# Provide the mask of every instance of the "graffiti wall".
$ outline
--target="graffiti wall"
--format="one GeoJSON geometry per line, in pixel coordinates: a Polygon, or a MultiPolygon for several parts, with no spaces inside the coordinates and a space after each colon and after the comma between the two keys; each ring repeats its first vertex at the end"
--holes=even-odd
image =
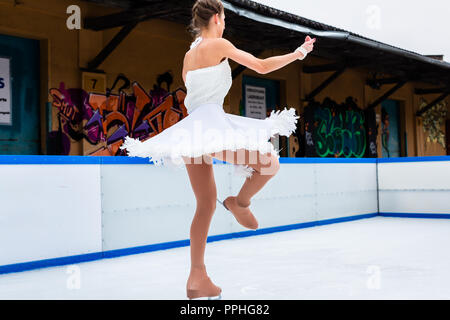
{"type": "Polygon", "coordinates": [[[326,97],[322,103],[315,101],[310,102],[305,108],[303,116],[304,135],[299,139],[304,150],[304,156],[309,157],[344,157],[348,158],[377,157],[377,151],[376,140],[378,128],[376,122],[375,110],[363,110],[357,106],[352,97],[348,97],[341,105],[326,97]]]}
{"type": "Polygon", "coordinates": [[[181,88],[171,92],[161,87],[161,81],[167,81],[170,89],[170,81],[160,77],[157,84],[148,92],[137,82],[132,83],[123,75],[119,75],[114,82],[113,87],[107,89],[105,93],[88,92],[80,88],[66,88],[64,82],[60,83],[59,88],[52,88],[49,93],[52,99],[52,107],[57,108],[58,129],[49,133],[48,144],[48,153],[58,155],[70,155],[72,142],[82,142],[84,155],[116,156],[126,155],[126,151],[118,149],[127,135],[143,141],[156,135],[177,122],[187,116],[187,111],[184,105],[185,91],[181,88]],[[122,83],[115,94],[114,88],[122,83]],[[126,93],[124,89],[129,89],[132,93],[126,93]]]}
{"type": "MultiPolygon", "coordinates": [[[[184,103],[186,92],[181,87],[172,92],[163,88],[160,82],[147,92],[138,82],[130,82],[124,75],[119,75],[111,88],[107,88],[106,93],[89,92],[79,88],[67,88],[61,81],[59,88],[52,88],[49,93],[52,99],[52,107],[57,108],[57,129],[49,133],[48,142],[48,154],[69,155],[74,142],[82,142],[84,155],[116,156],[126,155],[126,151],[119,148],[127,135],[143,141],[156,135],[188,115],[184,103]],[[129,88],[130,94],[124,91],[129,88]]],[[[291,146],[290,157],[339,157],[372,158],[378,156],[376,140],[378,131],[375,110],[361,110],[352,98],[348,97],[343,103],[339,104],[326,97],[323,102],[312,101],[305,108],[296,132],[290,137],[291,146]],[[304,130],[299,130],[302,125],[304,130]]]]}

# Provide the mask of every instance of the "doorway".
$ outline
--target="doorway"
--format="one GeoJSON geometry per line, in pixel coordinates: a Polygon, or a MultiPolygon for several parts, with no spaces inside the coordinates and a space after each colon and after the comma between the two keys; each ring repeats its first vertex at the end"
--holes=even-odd
{"type": "Polygon", "coordinates": [[[392,100],[386,100],[381,103],[381,140],[382,158],[401,157],[400,125],[400,116],[399,105],[398,101],[392,100]]]}
{"type": "Polygon", "coordinates": [[[39,41],[35,40],[0,34],[0,154],[7,155],[36,155],[40,154],[40,106],[39,102],[40,82],[39,66],[40,58],[40,48],[39,41]]]}

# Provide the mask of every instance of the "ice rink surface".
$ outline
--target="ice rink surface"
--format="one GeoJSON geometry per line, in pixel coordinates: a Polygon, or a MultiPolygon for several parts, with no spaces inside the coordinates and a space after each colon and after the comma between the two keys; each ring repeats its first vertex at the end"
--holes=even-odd
{"type": "MultiPolygon", "coordinates": [[[[206,263],[208,274],[214,282],[222,288],[222,299],[370,299],[450,299],[450,219],[438,219],[374,217],[365,219],[269,234],[207,243],[206,251],[206,263]]],[[[0,299],[185,299],[185,289],[190,263],[189,247],[171,249],[57,267],[0,275],[0,299]]]]}

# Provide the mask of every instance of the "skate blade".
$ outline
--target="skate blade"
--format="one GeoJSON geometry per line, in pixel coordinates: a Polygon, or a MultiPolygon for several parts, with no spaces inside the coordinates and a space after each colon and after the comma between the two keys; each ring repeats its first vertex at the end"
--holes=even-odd
{"type": "Polygon", "coordinates": [[[230,210],[225,206],[223,202],[221,202],[218,198],[217,201],[228,211],[230,210]]]}
{"type": "Polygon", "coordinates": [[[189,300],[221,300],[222,298],[221,294],[217,296],[207,297],[203,297],[193,298],[189,298],[189,300]]]}

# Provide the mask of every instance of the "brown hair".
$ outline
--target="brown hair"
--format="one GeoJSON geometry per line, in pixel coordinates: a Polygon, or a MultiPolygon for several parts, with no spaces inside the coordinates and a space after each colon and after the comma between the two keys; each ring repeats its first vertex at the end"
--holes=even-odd
{"type": "Polygon", "coordinates": [[[216,14],[221,14],[224,10],[224,6],[220,0],[197,0],[194,4],[192,8],[192,19],[190,25],[188,26],[188,30],[193,36],[195,39],[200,33],[200,29],[208,26],[211,17],[216,14]]]}

